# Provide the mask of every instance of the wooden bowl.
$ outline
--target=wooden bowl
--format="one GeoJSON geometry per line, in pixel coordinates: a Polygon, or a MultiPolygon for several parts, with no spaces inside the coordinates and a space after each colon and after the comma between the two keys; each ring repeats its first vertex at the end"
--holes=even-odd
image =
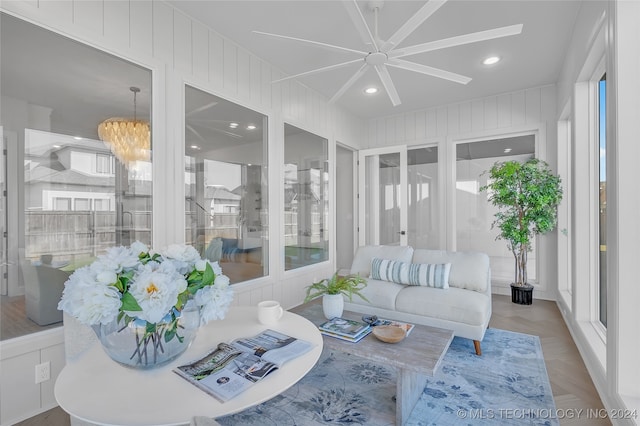
{"type": "Polygon", "coordinates": [[[386,343],[396,343],[402,341],[406,335],[405,330],[399,327],[391,325],[383,325],[374,327],[372,334],[377,338],[382,341],[386,343]]]}

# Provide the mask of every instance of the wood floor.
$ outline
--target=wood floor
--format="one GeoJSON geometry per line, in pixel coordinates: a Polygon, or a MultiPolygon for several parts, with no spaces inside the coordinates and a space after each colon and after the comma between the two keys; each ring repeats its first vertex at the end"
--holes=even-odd
{"type": "MultiPolygon", "coordinates": [[[[604,408],[584,364],[555,303],[547,301],[535,300],[533,305],[524,306],[511,303],[510,297],[493,295],[493,313],[490,327],[508,330],[540,336],[545,361],[557,409],[567,410],[588,409],[596,410],[604,408]]],[[[65,426],[70,424],[69,419],[60,408],[56,408],[18,424],[22,426],[65,426]]],[[[588,426],[611,425],[609,419],[587,419],[584,414],[579,418],[559,420],[562,426],[588,426]]]]}

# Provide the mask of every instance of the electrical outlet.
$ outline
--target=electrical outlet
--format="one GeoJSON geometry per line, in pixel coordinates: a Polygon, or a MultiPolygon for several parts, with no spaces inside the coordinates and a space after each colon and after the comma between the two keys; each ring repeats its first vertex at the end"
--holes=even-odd
{"type": "Polygon", "coordinates": [[[48,360],[47,362],[39,364],[35,366],[35,382],[36,384],[44,382],[50,380],[50,363],[48,360]]]}

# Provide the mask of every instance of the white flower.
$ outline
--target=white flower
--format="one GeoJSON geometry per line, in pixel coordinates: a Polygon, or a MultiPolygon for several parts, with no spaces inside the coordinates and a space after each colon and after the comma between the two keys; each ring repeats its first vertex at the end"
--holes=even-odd
{"type": "Polygon", "coordinates": [[[116,272],[119,273],[126,270],[130,270],[135,268],[139,265],[139,260],[137,254],[133,254],[132,250],[128,248],[120,246],[121,247],[113,247],[108,249],[106,254],[99,256],[97,260],[103,267],[112,269],[116,272]]]}
{"type": "Polygon", "coordinates": [[[139,241],[135,241],[135,242],[131,244],[130,248],[132,253],[136,256],[138,256],[142,253],[146,253],[150,251],[149,250],[148,246],[143,243],[139,241]]]}
{"type": "Polygon", "coordinates": [[[162,271],[162,265],[148,265],[141,267],[136,275],[135,275],[129,288],[131,295],[135,298],[142,310],[127,313],[151,323],[157,323],[168,313],[177,302],[178,294],[187,289],[187,282],[181,275],[177,274],[172,270],[162,271]]]}
{"type": "Polygon", "coordinates": [[[201,260],[199,253],[193,246],[185,245],[173,244],[164,249],[161,253],[162,257],[167,261],[172,262],[177,270],[182,274],[188,274],[192,269],[197,261],[201,260]]]}
{"type": "MultiPolygon", "coordinates": [[[[144,265],[139,255],[148,253],[151,258],[156,252],[137,240],[130,248],[122,247],[109,248],[105,254],[100,256],[89,266],[76,270],[65,284],[65,288],[58,307],[85,324],[90,325],[105,324],[114,320],[123,312],[132,317],[155,324],[161,321],[170,313],[177,303],[180,295],[187,295],[189,284],[186,278],[195,270],[203,273],[209,263],[215,275],[214,282],[197,291],[191,303],[196,303],[200,310],[203,323],[216,319],[224,318],[227,310],[233,299],[233,294],[229,278],[222,273],[219,263],[201,259],[194,247],[183,245],[171,245],[161,253],[155,261],[144,256],[144,265]],[[124,310],[122,303],[123,293],[127,293],[135,299],[141,310],[137,311],[124,310]]],[[[197,288],[203,285],[197,281],[191,285],[197,288]]]]}
{"type": "Polygon", "coordinates": [[[203,323],[207,323],[212,320],[224,318],[229,306],[233,299],[233,293],[230,287],[223,288],[216,285],[207,286],[197,291],[194,297],[195,302],[201,307],[201,316],[203,323]]]}
{"type": "Polygon", "coordinates": [[[62,297],[58,305],[58,309],[66,311],[67,313],[76,318],[82,323],[87,325],[106,324],[116,317],[119,311],[121,305],[120,294],[118,290],[113,286],[100,281],[94,271],[89,267],[85,267],[76,270],[65,284],[62,297]]]}
{"type": "Polygon", "coordinates": [[[199,260],[195,263],[195,269],[200,272],[201,272],[205,271],[206,267],[206,265],[210,262],[207,260],[201,260],[203,259],[199,260]]]}
{"type": "Polygon", "coordinates": [[[210,263],[212,267],[213,271],[216,276],[220,275],[223,273],[218,261],[212,263],[210,263]]]}
{"type": "Polygon", "coordinates": [[[99,283],[108,285],[111,284],[115,284],[118,279],[116,272],[105,270],[97,273],[96,278],[96,279],[99,283]]]}
{"type": "Polygon", "coordinates": [[[198,252],[194,247],[189,245],[174,244],[168,246],[165,250],[161,252],[163,257],[173,259],[191,264],[192,266],[198,260],[200,260],[200,256],[198,252]]]}
{"type": "Polygon", "coordinates": [[[229,286],[230,282],[230,280],[226,275],[220,274],[221,275],[216,275],[214,282],[215,286],[222,288],[225,288],[229,286]]]}

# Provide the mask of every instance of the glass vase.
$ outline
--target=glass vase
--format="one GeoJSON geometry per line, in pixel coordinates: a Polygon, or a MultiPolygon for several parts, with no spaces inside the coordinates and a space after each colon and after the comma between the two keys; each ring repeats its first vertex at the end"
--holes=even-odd
{"type": "Polygon", "coordinates": [[[174,360],[188,349],[195,337],[200,324],[200,314],[197,308],[189,304],[181,311],[175,310],[167,314],[161,321],[154,324],[138,318],[126,317],[93,327],[105,352],[115,361],[126,367],[141,369],[150,369],[160,367],[174,360]]]}

